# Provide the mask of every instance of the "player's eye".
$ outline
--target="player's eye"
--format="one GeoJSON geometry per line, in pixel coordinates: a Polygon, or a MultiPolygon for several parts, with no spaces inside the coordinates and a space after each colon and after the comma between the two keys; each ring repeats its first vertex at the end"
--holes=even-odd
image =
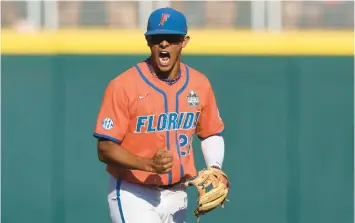
{"type": "Polygon", "coordinates": [[[171,44],[177,44],[182,42],[183,40],[183,36],[179,35],[152,35],[150,41],[153,44],[159,44],[165,40],[166,41],[171,44]]]}

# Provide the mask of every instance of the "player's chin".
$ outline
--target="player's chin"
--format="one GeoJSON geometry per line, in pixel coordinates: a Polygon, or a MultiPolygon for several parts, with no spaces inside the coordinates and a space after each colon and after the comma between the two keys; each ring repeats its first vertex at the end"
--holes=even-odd
{"type": "Polygon", "coordinates": [[[159,60],[158,66],[159,70],[163,72],[167,72],[171,70],[173,66],[173,65],[169,60],[169,63],[161,63],[159,60]]]}
{"type": "Polygon", "coordinates": [[[172,70],[172,66],[160,66],[159,64],[159,70],[162,72],[168,72],[172,70]]]}

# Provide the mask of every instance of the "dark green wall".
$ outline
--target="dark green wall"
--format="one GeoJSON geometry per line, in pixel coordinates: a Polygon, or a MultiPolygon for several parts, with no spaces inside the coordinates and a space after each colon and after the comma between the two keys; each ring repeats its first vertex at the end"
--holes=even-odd
{"type": "MultiPolygon", "coordinates": [[[[206,74],[212,82],[221,112],[226,124],[226,154],[224,167],[231,179],[230,201],[224,210],[220,209],[200,219],[203,223],[230,222],[257,223],[353,223],[353,156],[353,105],[353,76],[353,57],[313,57],[279,56],[275,57],[239,56],[185,56],[183,61],[206,74]]],[[[2,223],[32,222],[39,223],[86,223],[109,222],[109,218],[106,200],[108,184],[108,177],[96,154],[96,141],[91,135],[105,86],[115,76],[145,57],[138,56],[2,56],[2,223]]],[[[196,190],[190,188],[189,222],[195,222],[191,213],[195,205],[196,190]]],[[[197,152],[197,166],[203,168],[202,153],[197,152]]],[[[195,150],[199,150],[199,144],[195,139],[195,150]]]]}

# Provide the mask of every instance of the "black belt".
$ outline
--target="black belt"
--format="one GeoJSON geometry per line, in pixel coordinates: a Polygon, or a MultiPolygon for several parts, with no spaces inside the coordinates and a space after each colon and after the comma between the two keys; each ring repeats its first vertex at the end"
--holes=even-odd
{"type": "Polygon", "coordinates": [[[183,185],[185,181],[186,180],[183,180],[176,183],[167,185],[150,185],[153,187],[160,189],[169,189],[175,186],[179,185],[183,185]]]}

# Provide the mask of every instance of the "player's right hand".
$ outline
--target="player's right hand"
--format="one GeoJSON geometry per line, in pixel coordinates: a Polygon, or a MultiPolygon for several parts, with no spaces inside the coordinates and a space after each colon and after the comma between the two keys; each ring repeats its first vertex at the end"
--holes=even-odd
{"type": "Polygon", "coordinates": [[[171,152],[165,149],[158,149],[152,159],[152,166],[153,172],[156,172],[160,174],[169,172],[170,171],[171,171],[173,164],[173,156],[171,152]]]}

